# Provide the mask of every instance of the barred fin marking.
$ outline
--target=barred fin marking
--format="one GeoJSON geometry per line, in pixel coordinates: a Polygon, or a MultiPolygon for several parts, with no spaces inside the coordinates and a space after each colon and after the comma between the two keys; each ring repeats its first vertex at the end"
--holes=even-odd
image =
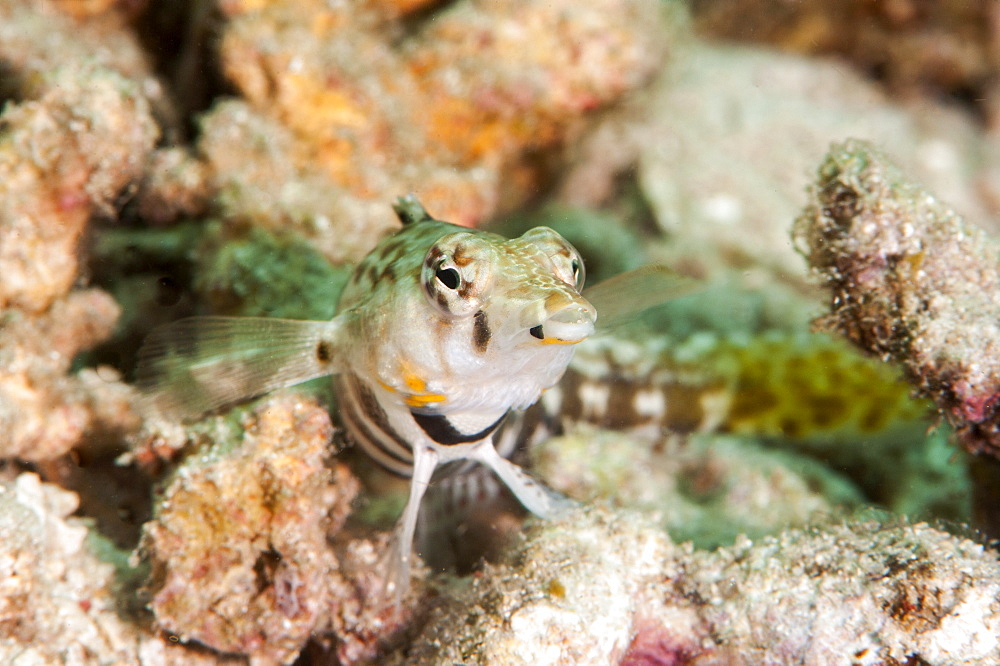
{"type": "Polygon", "coordinates": [[[599,330],[606,330],[627,323],[642,312],[670,300],[693,293],[701,288],[701,282],[679,274],[662,265],[647,265],[612,277],[584,290],[582,294],[597,310],[598,316],[596,325],[599,330]]]}
{"type": "Polygon", "coordinates": [[[250,317],[222,317],[212,316],[182,319],[155,330],[149,335],[139,353],[136,379],[139,386],[150,392],[150,399],[156,406],[181,416],[192,416],[268,392],[339,371],[341,367],[338,340],[339,321],[322,322],[250,317]]]}

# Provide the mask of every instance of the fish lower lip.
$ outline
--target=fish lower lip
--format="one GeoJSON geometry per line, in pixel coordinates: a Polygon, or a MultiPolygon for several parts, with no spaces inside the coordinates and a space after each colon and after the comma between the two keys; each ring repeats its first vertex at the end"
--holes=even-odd
{"type": "Polygon", "coordinates": [[[588,303],[581,301],[580,303],[565,307],[546,316],[541,322],[529,329],[529,333],[544,344],[578,344],[593,334],[596,315],[592,307],[588,303]]]}
{"type": "Polygon", "coordinates": [[[574,340],[564,340],[557,338],[546,338],[540,341],[544,344],[574,345],[581,342],[586,338],[582,338],[574,340]]]}
{"type": "Polygon", "coordinates": [[[579,343],[586,339],[593,331],[592,325],[588,327],[582,326],[574,326],[570,327],[565,325],[553,326],[538,325],[528,330],[530,334],[544,344],[559,344],[570,345],[579,343]],[[550,330],[554,328],[558,330],[550,330]]]}

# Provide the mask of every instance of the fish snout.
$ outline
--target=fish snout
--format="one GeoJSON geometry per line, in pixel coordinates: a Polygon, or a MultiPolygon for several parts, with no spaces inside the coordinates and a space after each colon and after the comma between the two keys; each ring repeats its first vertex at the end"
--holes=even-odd
{"type": "Polygon", "coordinates": [[[530,334],[545,344],[575,344],[581,342],[594,333],[597,316],[596,310],[587,300],[580,298],[576,298],[563,303],[553,310],[549,308],[548,316],[539,324],[529,329],[530,334]]]}

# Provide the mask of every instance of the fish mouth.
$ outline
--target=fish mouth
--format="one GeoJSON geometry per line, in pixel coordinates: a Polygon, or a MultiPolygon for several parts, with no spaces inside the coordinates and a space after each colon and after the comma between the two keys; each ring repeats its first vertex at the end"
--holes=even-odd
{"type": "Polygon", "coordinates": [[[529,329],[529,333],[543,344],[556,344],[569,345],[578,344],[593,334],[597,314],[589,303],[585,305],[577,305],[561,309],[543,322],[529,329]]]}

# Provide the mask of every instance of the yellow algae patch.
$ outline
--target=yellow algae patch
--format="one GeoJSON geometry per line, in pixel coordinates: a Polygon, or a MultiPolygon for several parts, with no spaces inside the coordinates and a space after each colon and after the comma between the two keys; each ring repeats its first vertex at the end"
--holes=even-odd
{"type": "Polygon", "coordinates": [[[930,406],[924,401],[910,399],[910,386],[899,377],[896,369],[860,355],[846,345],[822,336],[810,336],[806,341],[760,338],[745,346],[727,345],[716,353],[729,358],[733,384],[731,404],[724,425],[732,432],[771,434],[797,438],[824,432],[844,430],[865,433],[878,432],[894,423],[922,418],[930,406]]]}

